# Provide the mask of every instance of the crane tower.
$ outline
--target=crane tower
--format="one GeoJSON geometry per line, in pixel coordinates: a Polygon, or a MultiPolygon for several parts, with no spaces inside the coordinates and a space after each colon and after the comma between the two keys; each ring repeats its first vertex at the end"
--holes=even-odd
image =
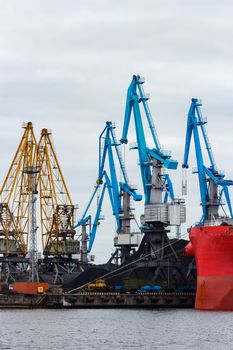
{"type": "Polygon", "coordinates": [[[36,238],[36,211],[35,206],[37,190],[36,185],[39,169],[37,166],[37,159],[36,154],[37,146],[32,123],[23,124],[24,132],[14,157],[0,191],[0,253],[2,254],[1,263],[1,269],[2,277],[8,281],[9,279],[14,280],[17,273],[28,273],[29,269],[31,281],[34,281],[36,276],[37,255],[36,238]]]}
{"type": "Polygon", "coordinates": [[[148,101],[149,97],[145,93],[143,88],[144,80],[140,75],[133,75],[132,80],[127,91],[123,128],[121,142],[123,144],[127,144],[130,124],[133,118],[136,139],[137,143],[130,147],[130,149],[136,149],[139,157],[139,164],[144,194],[144,212],[141,216],[141,229],[144,234],[142,241],[138,250],[138,255],[143,253],[146,257],[145,261],[135,264],[134,278],[138,275],[142,265],[145,272],[143,277],[147,276],[149,283],[154,283],[169,287],[181,284],[186,284],[185,272],[186,267],[182,265],[182,260],[177,252],[184,243],[183,241],[172,240],[167,236],[172,226],[177,228],[177,236],[179,236],[180,229],[180,225],[185,222],[186,213],[184,200],[179,198],[175,198],[173,186],[170,176],[167,170],[176,170],[178,165],[177,161],[171,157],[171,153],[165,150],[161,147],[149,106],[148,101]],[[148,141],[152,142],[153,146],[148,146],[148,141]],[[149,126],[149,133],[144,132],[149,126]]]}
{"type": "Polygon", "coordinates": [[[33,169],[36,165],[36,141],[33,130],[33,126],[31,122],[29,122],[23,126],[24,132],[4,182],[0,191],[0,233],[1,239],[0,248],[0,252],[4,254],[11,254],[25,256],[28,251],[28,246],[30,219],[30,200],[31,178],[28,172],[29,169],[33,169]]]}
{"type": "Polygon", "coordinates": [[[68,190],[56,155],[51,137],[51,133],[46,129],[42,129],[41,136],[38,145],[38,163],[41,169],[38,180],[39,184],[38,185],[40,192],[40,206],[41,224],[42,242],[43,252],[45,256],[56,256],[69,255],[79,253],[80,242],[74,239],[75,232],[74,225],[74,214],[75,208],[73,204],[68,190]]]}

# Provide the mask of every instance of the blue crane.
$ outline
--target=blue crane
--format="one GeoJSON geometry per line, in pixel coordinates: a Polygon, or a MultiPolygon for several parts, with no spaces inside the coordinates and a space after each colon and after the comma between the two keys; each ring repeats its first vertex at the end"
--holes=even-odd
{"type": "Polygon", "coordinates": [[[180,237],[180,226],[185,220],[185,207],[184,200],[175,198],[172,182],[169,175],[166,170],[177,170],[178,162],[171,158],[171,153],[163,150],[160,144],[159,140],[148,104],[148,96],[144,93],[143,86],[144,80],[138,75],[133,75],[132,80],[128,88],[127,93],[123,127],[121,143],[128,143],[128,134],[130,123],[134,122],[137,145],[131,148],[137,149],[138,154],[140,171],[144,194],[144,212],[141,216],[141,231],[145,234],[138,250],[140,254],[145,254],[145,261],[138,263],[138,267],[144,266],[145,267],[150,266],[153,277],[153,283],[159,284],[162,280],[166,279],[167,286],[174,277],[169,272],[176,270],[177,275],[180,275],[181,262],[171,243],[167,233],[170,232],[170,226],[174,226],[178,229],[176,233],[178,238],[180,237]],[[148,147],[149,141],[153,141],[152,147],[148,147]],[[149,132],[146,131],[149,125],[149,132]],[[149,133],[149,139],[147,137],[149,133]]]}
{"type": "Polygon", "coordinates": [[[120,144],[116,139],[115,133],[114,131],[115,127],[111,121],[107,121],[105,127],[99,137],[99,148],[98,152],[99,156],[98,169],[98,177],[95,188],[82,217],[75,227],[83,226],[89,222],[90,226],[89,244],[87,250],[89,253],[91,250],[95,239],[97,228],[101,219],[101,210],[106,190],[107,188],[116,224],[116,231],[119,232],[122,230],[122,222],[124,221],[124,217],[122,217],[122,201],[123,193],[125,193],[135,201],[140,201],[143,197],[135,191],[136,190],[130,186],[125,167],[121,154],[120,144]],[[101,189],[101,193],[99,198],[93,224],[91,215],[89,214],[89,210],[94,199],[97,195],[99,189],[101,189]],[[121,176],[123,181],[118,181],[115,160],[117,158],[120,169],[121,176]],[[106,167],[107,157],[108,159],[108,168],[106,167]],[[115,159],[114,156],[114,149],[115,151],[115,159]]]}
{"type": "MultiPolygon", "coordinates": [[[[123,129],[121,143],[127,143],[128,139],[127,138],[131,115],[133,110],[133,112],[137,143],[136,147],[138,150],[141,175],[146,205],[152,203],[153,201],[151,194],[152,184],[152,162],[159,164],[168,169],[176,169],[178,165],[177,161],[172,159],[170,153],[162,150],[149,108],[148,103],[148,96],[145,95],[143,88],[144,79],[143,79],[138,75],[133,75],[132,81],[128,89],[127,94],[123,129]],[[149,127],[152,138],[154,144],[154,148],[147,147],[143,124],[142,114],[141,112],[140,105],[142,105],[149,127]]],[[[174,193],[172,183],[168,174],[160,174],[160,181],[165,194],[163,201],[165,203],[167,202],[169,195],[173,201],[174,199],[174,193]]]]}
{"type": "MultiPolygon", "coordinates": [[[[224,174],[217,169],[212,150],[208,137],[205,125],[207,121],[202,117],[201,108],[202,104],[200,100],[193,98],[191,104],[188,114],[187,120],[186,137],[183,163],[182,167],[185,169],[189,167],[188,162],[191,139],[193,134],[197,168],[194,172],[198,174],[200,192],[202,211],[202,216],[198,225],[208,224],[216,221],[219,217],[218,211],[221,204],[222,197],[225,196],[226,202],[231,220],[233,217],[231,202],[228,187],[233,185],[233,180],[224,180],[224,174]],[[202,143],[207,152],[207,158],[209,162],[209,166],[205,164],[202,149],[202,143]],[[202,136],[202,142],[200,141],[202,136]]],[[[186,193],[185,185],[184,183],[184,190],[186,193]]]]}

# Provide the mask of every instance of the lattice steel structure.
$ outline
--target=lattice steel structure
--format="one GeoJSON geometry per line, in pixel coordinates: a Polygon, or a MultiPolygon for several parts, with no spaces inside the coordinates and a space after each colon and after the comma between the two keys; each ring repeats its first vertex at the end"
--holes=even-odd
{"type": "Polygon", "coordinates": [[[41,136],[38,145],[38,163],[40,167],[40,171],[38,179],[38,188],[40,192],[40,204],[41,226],[43,252],[45,256],[52,255],[69,255],[79,253],[80,249],[80,242],[74,239],[75,232],[74,225],[74,207],[61,170],[54,148],[51,137],[51,133],[46,129],[42,129],[41,136]]]}
{"type": "Polygon", "coordinates": [[[24,256],[28,253],[28,243],[30,227],[30,195],[32,186],[30,177],[27,171],[36,167],[36,154],[37,146],[32,123],[23,124],[24,132],[4,182],[0,191],[0,254],[24,256]]]}

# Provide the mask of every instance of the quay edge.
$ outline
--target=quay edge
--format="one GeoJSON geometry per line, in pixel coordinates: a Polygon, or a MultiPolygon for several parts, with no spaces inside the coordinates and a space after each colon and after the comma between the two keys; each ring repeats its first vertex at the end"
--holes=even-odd
{"type": "Polygon", "coordinates": [[[86,293],[51,295],[53,294],[34,295],[14,294],[10,295],[0,295],[0,308],[62,308],[66,309],[75,308],[194,308],[195,298],[195,293],[128,293],[124,294],[118,293],[86,293]]]}

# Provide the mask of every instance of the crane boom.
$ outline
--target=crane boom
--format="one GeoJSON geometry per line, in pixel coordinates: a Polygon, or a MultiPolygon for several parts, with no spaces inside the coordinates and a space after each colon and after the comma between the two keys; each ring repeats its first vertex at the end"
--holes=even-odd
{"type": "Polygon", "coordinates": [[[127,138],[131,116],[133,113],[137,143],[137,146],[135,147],[138,151],[142,183],[144,191],[145,205],[145,217],[147,217],[151,223],[153,220],[151,216],[152,212],[153,212],[154,220],[163,220],[168,225],[172,225],[172,221],[169,217],[169,212],[168,208],[171,208],[168,203],[168,199],[175,203],[175,200],[173,186],[169,174],[165,174],[162,170],[162,168],[172,169],[174,170],[178,167],[178,162],[171,158],[170,152],[162,150],[151,114],[148,104],[148,98],[143,89],[144,80],[138,75],[134,75],[127,91],[126,103],[121,143],[127,143],[129,138],[127,138]],[[149,126],[153,142],[153,147],[149,148],[147,145],[143,122],[143,113],[146,117],[146,120],[149,126]],[[156,219],[154,215],[156,213],[158,214],[156,219]],[[163,211],[164,215],[161,214],[163,211]]]}
{"type": "Polygon", "coordinates": [[[148,104],[148,98],[143,89],[144,80],[138,75],[133,75],[132,80],[128,88],[127,93],[123,127],[121,143],[128,143],[128,134],[130,122],[133,118],[135,132],[137,143],[136,147],[131,148],[137,149],[139,160],[139,164],[142,184],[144,192],[144,213],[140,216],[141,224],[141,230],[144,235],[140,245],[139,251],[146,254],[146,258],[142,265],[151,267],[153,272],[153,283],[161,283],[165,276],[168,276],[167,281],[169,285],[171,277],[167,270],[165,266],[172,266],[172,270],[179,274],[180,262],[178,257],[173,248],[168,235],[170,231],[170,226],[175,226],[177,238],[180,238],[180,226],[185,220],[186,213],[184,200],[175,198],[172,182],[169,175],[165,169],[175,170],[178,166],[178,162],[171,158],[170,152],[164,151],[161,146],[159,140],[148,104]],[[145,131],[149,125],[149,140],[145,131]],[[148,147],[147,141],[153,141],[152,147],[148,147]]]}
{"type": "MultiPolygon", "coordinates": [[[[87,251],[91,252],[97,230],[98,225],[101,219],[101,211],[106,188],[108,191],[111,205],[116,224],[116,230],[117,234],[129,234],[128,230],[125,232],[124,220],[126,220],[123,210],[122,197],[127,196],[128,198],[132,197],[136,201],[140,201],[143,197],[137,193],[135,189],[130,186],[123,158],[121,154],[120,143],[117,141],[115,133],[115,127],[112,122],[107,121],[105,127],[99,137],[99,160],[98,177],[95,188],[82,217],[75,227],[86,225],[89,221],[91,224],[91,228],[89,236],[89,243],[87,251]],[[92,203],[97,194],[101,188],[101,193],[98,202],[95,217],[93,223],[91,221],[92,217],[88,214],[92,203]],[[121,183],[118,179],[115,159],[117,160],[123,180],[121,183]],[[115,157],[114,156],[114,150],[115,152],[115,157]]],[[[130,209],[128,204],[128,206],[128,212],[130,209]]],[[[131,215],[129,219],[132,219],[131,215]]]]}
{"type": "Polygon", "coordinates": [[[24,132],[4,182],[0,191],[0,235],[1,239],[0,249],[0,253],[9,254],[26,255],[28,251],[28,242],[30,227],[30,217],[31,183],[31,176],[29,176],[29,170],[34,168],[36,165],[36,146],[37,146],[32,123],[23,124],[24,132]]]}
{"type": "Polygon", "coordinates": [[[131,115],[133,111],[136,134],[137,143],[142,181],[145,198],[145,204],[149,204],[151,200],[152,178],[151,163],[153,159],[158,162],[167,169],[176,169],[178,165],[177,161],[172,159],[170,154],[162,150],[160,144],[153,120],[148,105],[148,96],[145,95],[142,85],[145,81],[138,75],[134,75],[128,89],[127,94],[123,129],[121,143],[125,143],[129,142],[127,138],[131,115]],[[142,115],[140,107],[141,102],[147,120],[154,144],[154,147],[151,149],[147,147],[143,124],[142,115]]]}
{"type": "Polygon", "coordinates": [[[233,181],[224,179],[224,174],[218,171],[216,165],[205,125],[207,121],[202,117],[201,108],[202,104],[200,100],[193,98],[191,104],[188,114],[187,121],[185,146],[183,163],[182,167],[185,169],[189,167],[188,161],[189,157],[191,140],[193,134],[197,167],[197,171],[198,176],[202,210],[202,217],[198,225],[218,223],[220,218],[218,211],[221,204],[221,199],[224,194],[225,196],[227,205],[231,220],[233,217],[232,209],[228,187],[233,185],[233,181]],[[202,135],[204,146],[207,152],[207,157],[209,161],[209,166],[205,165],[202,149],[201,138],[202,135]]]}
{"type": "Polygon", "coordinates": [[[51,133],[46,129],[42,129],[41,136],[38,145],[38,163],[41,169],[38,180],[40,192],[40,203],[41,225],[43,252],[46,255],[69,255],[79,253],[79,241],[74,239],[75,232],[74,225],[74,207],[60,167],[57,156],[55,152],[51,137],[51,133]]]}

